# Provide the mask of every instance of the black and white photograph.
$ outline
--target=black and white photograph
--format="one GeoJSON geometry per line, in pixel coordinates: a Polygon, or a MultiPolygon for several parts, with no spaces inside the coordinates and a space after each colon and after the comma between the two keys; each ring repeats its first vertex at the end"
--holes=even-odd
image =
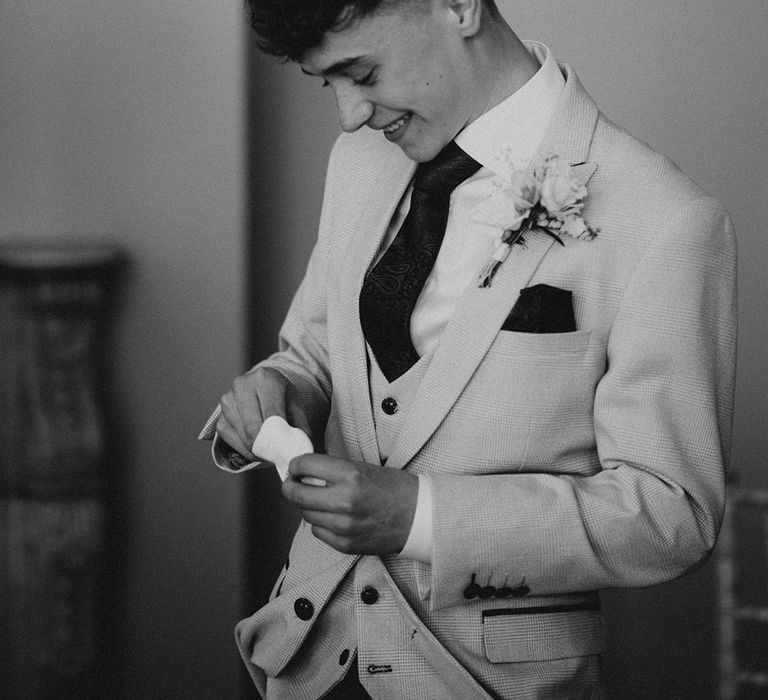
{"type": "Polygon", "coordinates": [[[768,697],[768,291],[765,202],[768,197],[768,5],[762,0],[549,0],[252,0],[25,3],[9,0],[0,6],[0,697],[12,700],[369,700],[756,700],[768,697]]]}

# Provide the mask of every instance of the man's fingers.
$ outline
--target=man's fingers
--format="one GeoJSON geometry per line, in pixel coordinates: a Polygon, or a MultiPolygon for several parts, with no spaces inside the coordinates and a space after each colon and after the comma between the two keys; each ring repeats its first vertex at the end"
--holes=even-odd
{"type": "Polygon", "coordinates": [[[312,526],[319,527],[332,532],[338,535],[347,536],[352,532],[354,525],[352,518],[327,511],[307,510],[303,510],[302,515],[303,519],[312,526]]]}
{"type": "Polygon", "coordinates": [[[277,416],[311,436],[310,424],[302,407],[291,385],[283,375],[271,368],[256,368],[233,380],[232,388],[221,400],[222,413],[225,417],[231,431],[223,427],[220,433],[223,438],[225,433],[235,444],[231,446],[241,452],[240,445],[251,455],[254,443],[265,421],[272,416],[277,416]]]}
{"type": "Polygon", "coordinates": [[[334,459],[325,455],[311,454],[306,454],[293,458],[289,465],[289,475],[299,482],[304,477],[311,477],[325,481],[329,486],[350,480],[356,480],[359,475],[356,471],[363,469],[366,465],[359,465],[343,460],[334,459]]]}
{"type": "Polygon", "coordinates": [[[282,483],[283,495],[301,510],[302,516],[317,537],[337,550],[347,553],[387,553],[400,551],[406,542],[414,515],[418,493],[418,480],[415,475],[357,462],[353,462],[324,455],[309,454],[294,458],[289,465],[290,478],[282,483]],[[310,486],[303,482],[309,477],[322,478],[327,482],[327,486],[310,486]]]}
{"type": "Polygon", "coordinates": [[[237,430],[242,442],[250,446],[258,433],[264,418],[258,397],[258,386],[254,383],[253,379],[247,374],[236,378],[233,382],[231,393],[234,411],[238,415],[234,426],[237,430]]]}
{"type": "Polygon", "coordinates": [[[360,465],[315,454],[307,454],[293,458],[289,465],[289,478],[284,481],[282,486],[283,496],[302,509],[339,513],[352,513],[355,509],[356,489],[347,487],[359,480],[354,472],[360,465]]]}
{"type": "Polygon", "coordinates": [[[332,513],[341,511],[345,506],[336,489],[326,486],[312,485],[289,478],[282,483],[282,492],[285,498],[302,510],[332,513]]]}
{"type": "Polygon", "coordinates": [[[286,379],[277,371],[267,368],[258,368],[234,379],[231,391],[233,410],[238,416],[230,421],[237,432],[241,442],[250,448],[257,436],[264,421],[271,416],[286,418],[286,395],[289,385],[286,379]]]}
{"type": "Polygon", "coordinates": [[[284,377],[274,370],[266,369],[258,369],[244,376],[250,380],[252,375],[257,382],[258,389],[254,394],[259,407],[262,421],[274,415],[287,419],[286,398],[288,383],[284,377]]]}

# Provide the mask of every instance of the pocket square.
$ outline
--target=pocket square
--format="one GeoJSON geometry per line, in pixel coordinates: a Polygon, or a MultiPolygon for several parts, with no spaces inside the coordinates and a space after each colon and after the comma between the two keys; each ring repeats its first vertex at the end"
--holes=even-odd
{"type": "Polygon", "coordinates": [[[546,284],[539,284],[534,286],[522,289],[518,299],[500,330],[534,333],[559,333],[577,331],[572,301],[572,292],[546,284]]]}

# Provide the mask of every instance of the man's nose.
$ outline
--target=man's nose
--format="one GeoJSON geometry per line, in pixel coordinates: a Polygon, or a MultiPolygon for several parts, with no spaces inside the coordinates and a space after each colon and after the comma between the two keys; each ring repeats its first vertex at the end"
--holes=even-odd
{"type": "Polygon", "coordinates": [[[340,86],[336,91],[337,108],[342,129],[346,132],[352,132],[357,130],[369,120],[373,113],[373,104],[361,94],[361,92],[353,86],[340,86]]]}

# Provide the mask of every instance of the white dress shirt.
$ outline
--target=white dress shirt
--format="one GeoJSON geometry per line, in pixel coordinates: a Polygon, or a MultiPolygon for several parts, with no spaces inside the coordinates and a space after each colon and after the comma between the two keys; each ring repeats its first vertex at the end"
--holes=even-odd
{"type": "MultiPolygon", "coordinates": [[[[510,217],[510,206],[504,197],[495,196],[508,180],[511,170],[528,167],[539,148],[566,82],[552,54],[543,44],[528,42],[527,46],[541,66],[535,75],[517,91],[463,129],[454,140],[463,150],[482,165],[479,171],[456,188],[452,195],[444,239],[434,266],[419,297],[411,318],[411,334],[414,347],[421,357],[433,349],[452,314],[458,300],[468,286],[476,283],[479,271],[492,254],[510,217]]],[[[428,476],[419,475],[419,490],[415,516],[407,542],[400,554],[407,558],[430,562],[432,553],[432,495],[428,476]]],[[[410,187],[403,197],[391,222],[380,253],[391,243],[408,211],[411,193],[410,187]]]]}

